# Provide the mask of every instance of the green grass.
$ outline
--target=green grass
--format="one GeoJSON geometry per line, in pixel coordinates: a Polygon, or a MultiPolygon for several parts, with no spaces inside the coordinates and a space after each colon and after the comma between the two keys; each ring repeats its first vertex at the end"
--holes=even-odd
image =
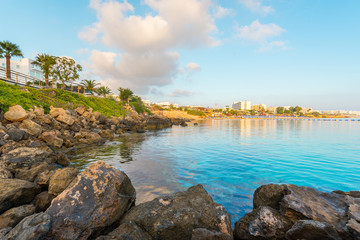
{"type": "Polygon", "coordinates": [[[20,90],[20,87],[8,84],[0,81],[0,108],[6,112],[10,106],[21,105],[24,109],[29,110],[35,106],[44,108],[45,112],[48,113],[51,106],[73,110],[79,106],[90,107],[104,115],[109,117],[114,116],[125,116],[126,112],[121,103],[109,98],[91,97],[86,97],[81,94],[71,92],[58,89],[36,89],[25,87],[29,92],[20,90]]]}
{"type": "Polygon", "coordinates": [[[206,115],[203,111],[190,109],[186,109],[186,112],[191,115],[200,116],[204,116],[206,115]]]}

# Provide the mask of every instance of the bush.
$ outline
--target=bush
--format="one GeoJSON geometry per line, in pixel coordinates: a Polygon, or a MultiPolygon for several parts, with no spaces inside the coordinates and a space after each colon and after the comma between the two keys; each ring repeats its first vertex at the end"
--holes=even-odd
{"type": "Polygon", "coordinates": [[[199,110],[187,109],[186,108],[186,112],[191,115],[200,116],[205,116],[205,113],[199,110]]]}

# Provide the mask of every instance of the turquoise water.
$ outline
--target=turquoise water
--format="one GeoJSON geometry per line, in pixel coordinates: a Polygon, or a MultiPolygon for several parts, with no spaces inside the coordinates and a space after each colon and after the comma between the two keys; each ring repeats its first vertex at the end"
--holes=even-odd
{"type": "Polygon", "coordinates": [[[312,187],[324,191],[341,190],[345,191],[354,190],[359,190],[360,182],[360,122],[339,122],[287,121],[243,119],[239,120],[206,120],[199,122],[199,126],[179,127],[175,126],[168,129],[140,134],[129,134],[98,148],[89,150],[75,158],[76,165],[82,168],[97,160],[103,160],[116,167],[125,171],[129,176],[137,191],[137,202],[144,202],[158,196],[175,192],[199,183],[203,184],[215,201],[223,204],[231,215],[233,223],[252,209],[252,197],[254,190],[262,184],[273,183],[288,183],[312,187]]]}

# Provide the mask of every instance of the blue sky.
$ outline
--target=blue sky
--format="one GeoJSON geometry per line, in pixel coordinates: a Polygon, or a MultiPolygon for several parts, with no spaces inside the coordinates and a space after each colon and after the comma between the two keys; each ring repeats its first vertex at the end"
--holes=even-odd
{"type": "Polygon", "coordinates": [[[169,101],[181,104],[203,105],[212,107],[230,105],[235,100],[249,100],[254,104],[264,103],[270,106],[299,105],[319,109],[337,109],[360,110],[360,13],[360,0],[339,1],[335,0],[226,0],[165,0],[117,1],[83,0],[75,1],[19,0],[15,1],[1,0],[2,13],[0,17],[0,40],[8,40],[18,44],[26,57],[32,58],[38,53],[47,53],[59,56],[71,56],[86,68],[82,77],[95,79],[115,90],[120,86],[133,88],[135,93],[153,101],[169,101]]]}

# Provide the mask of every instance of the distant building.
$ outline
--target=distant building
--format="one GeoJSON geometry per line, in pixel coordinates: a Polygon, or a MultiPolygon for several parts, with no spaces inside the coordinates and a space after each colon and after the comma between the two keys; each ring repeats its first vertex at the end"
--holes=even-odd
{"type": "Polygon", "coordinates": [[[267,107],[267,109],[266,109],[269,113],[274,114],[278,113],[277,112],[277,107],[267,107]]]}
{"type": "MultiPolygon", "coordinates": [[[[10,60],[10,69],[17,72],[34,77],[40,79],[44,79],[44,75],[40,67],[33,65],[32,63],[34,60],[27,58],[21,58],[20,61],[10,60]]],[[[6,60],[7,59],[4,58],[0,59],[0,67],[6,68],[6,60]]]]}
{"type": "Polygon", "coordinates": [[[267,107],[265,104],[261,104],[257,105],[253,105],[251,106],[251,110],[260,111],[266,111],[267,107]]]}
{"type": "Polygon", "coordinates": [[[149,100],[142,99],[142,103],[143,101],[144,105],[149,106],[151,105],[151,101],[149,100]]]}
{"type": "Polygon", "coordinates": [[[175,103],[167,102],[160,102],[155,104],[165,108],[169,108],[171,104],[173,107],[177,107],[175,108],[179,107],[179,105],[175,103]]]}
{"type": "Polygon", "coordinates": [[[238,110],[251,110],[251,102],[249,101],[238,101],[240,102],[234,101],[232,107],[233,109],[238,110]]]}

